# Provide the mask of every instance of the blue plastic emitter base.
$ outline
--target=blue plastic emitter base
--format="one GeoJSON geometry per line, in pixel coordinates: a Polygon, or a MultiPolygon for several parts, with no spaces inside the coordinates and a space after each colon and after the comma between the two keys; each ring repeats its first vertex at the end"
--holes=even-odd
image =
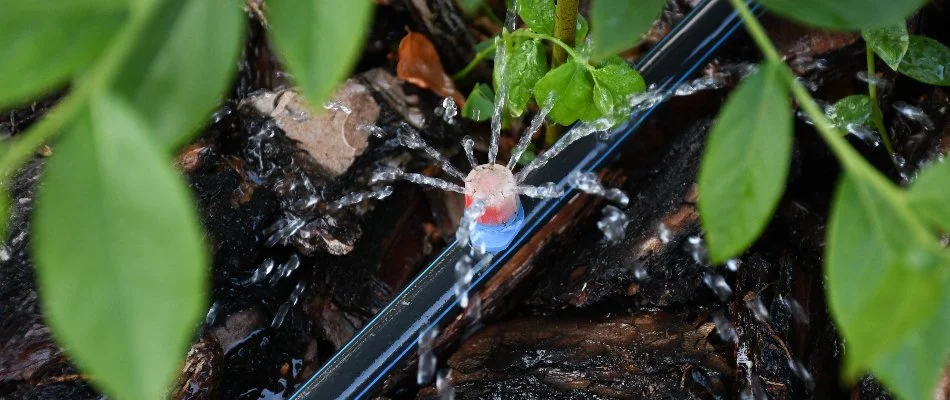
{"type": "Polygon", "coordinates": [[[524,225],[525,221],[525,216],[523,208],[520,201],[517,203],[517,210],[514,216],[509,220],[501,224],[494,225],[482,224],[476,223],[475,227],[469,236],[473,247],[483,249],[488,252],[497,252],[503,250],[509,246],[524,225]]]}

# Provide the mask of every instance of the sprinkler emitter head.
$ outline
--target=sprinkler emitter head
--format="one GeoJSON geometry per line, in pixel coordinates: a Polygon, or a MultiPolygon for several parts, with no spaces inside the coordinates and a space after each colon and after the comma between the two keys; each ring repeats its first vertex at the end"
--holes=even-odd
{"type": "Polygon", "coordinates": [[[484,164],[476,167],[466,176],[464,189],[466,209],[476,202],[481,202],[484,207],[484,213],[476,219],[475,229],[471,233],[471,241],[474,247],[483,248],[487,251],[492,252],[498,251],[507,247],[521,228],[524,221],[524,212],[520,202],[516,181],[511,171],[503,165],[493,164],[484,164]]]}

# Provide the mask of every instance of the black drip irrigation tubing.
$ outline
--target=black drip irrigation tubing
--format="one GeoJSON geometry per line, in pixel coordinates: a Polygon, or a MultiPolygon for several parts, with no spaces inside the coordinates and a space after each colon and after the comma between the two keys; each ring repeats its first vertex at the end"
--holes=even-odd
{"type": "MultiPolygon", "coordinates": [[[[457,316],[461,310],[453,290],[455,279],[454,266],[458,259],[469,252],[468,247],[453,243],[383,309],[290,398],[295,400],[362,399],[370,396],[386,376],[413,351],[420,335],[457,316]]],[[[644,78],[663,94],[663,100],[670,96],[679,84],[694,73],[741,25],[741,19],[726,0],[704,0],[681,21],[637,66],[644,78]]],[[[614,131],[608,141],[602,141],[591,135],[574,143],[549,163],[528,176],[525,183],[535,185],[550,181],[564,185],[572,171],[588,172],[597,170],[611,158],[663,101],[649,109],[632,115],[629,121],[614,131]]],[[[508,248],[496,253],[490,263],[476,272],[469,291],[473,294],[575,194],[570,192],[557,199],[524,199],[525,225],[508,248]]]]}

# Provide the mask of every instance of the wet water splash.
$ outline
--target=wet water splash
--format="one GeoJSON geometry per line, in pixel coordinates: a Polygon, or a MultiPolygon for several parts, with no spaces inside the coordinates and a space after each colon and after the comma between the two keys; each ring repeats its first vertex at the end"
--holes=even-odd
{"type": "Polygon", "coordinates": [[[850,123],[845,126],[848,133],[860,139],[872,147],[879,147],[882,142],[880,135],[875,131],[861,124],[850,123]]]}
{"type": "Polygon", "coordinates": [[[341,112],[348,115],[352,113],[352,110],[348,107],[338,102],[334,101],[328,101],[323,104],[324,109],[332,111],[341,112]]]}
{"type": "Polygon", "coordinates": [[[907,163],[905,158],[897,153],[892,154],[892,162],[899,174],[901,182],[901,184],[906,185],[916,179],[916,174],[914,169],[907,163]]]}
{"type": "Polygon", "coordinates": [[[271,285],[274,285],[281,279],[289,277],[290,275],[300,267],[301,263],[298,254],[292,254],[287,261],[280,265],[275,274],[271,276],[270,281],[271,285]]]}
{"type": "Polygon", "coordinates": [[[455,118],[458,113],[458,106],[451,97],[447,97],[443,99],[442,106],[442,117],[444,121],[450,124],[455,124],[455,118]]]}
{"type": "Polygon", "coordinates": [[[552,182],[550,182],[537,186],[520,185],[516,187],[518,193],[529,197],[540,198],[557,198],[563,196],[564,192],[563,188],[552,182]]]}
{"type": "Polygon", "coordinates": [[[790,369],[802,382],[806,387],[806,389],[810,392],[814,391],[815,387],[815,383],[813,377],[810,372],[801,361],[794,359],[788,359],[788,365],[790,369]]]}
{"type": "Polygon", "coordinates": [[[932,131],[936,129],[934,123],[928,115],[920,108],[899,100],[891,106],[899,113],[908,119],[916,122],[924,129],[928,131],[932,131]]]}
{"type": "Polygon", "coordinates": [[[278,244],[284,245],[288,244],[291,237],[297,234],[300,230],[306,224],[306,220],[300,217],[290,213],[285,213],[284,217],[280,219],[270,227],[263,232],[267,237],[264,245],[268,247],[272,247],[278,244]]]}
{"type": "Polygon", "coordinates": [[[428,157],[434,161],[447,173],[459,179],[465,180],[465,175],[451,164],[449,160],[437,150],[424,141],[418,132],[406,123],[402,123],[397,131],[397,137],[401,145],[411,149],[423,151],[428,157]]]}
{"type": "MultiPolygon", "coordinates": [[[[491,121],[491,137],[488,154],[488,164],[494,164],[497,156],[502,124],[502,118],[507,101],[508,91],[508,80],[502,80],[499,84],[495,99],[494,110],[491,121]]],[[[497,76],[503,76],[507,67],[507,48],[500,36],[495,38],[496,51],[495,60],[495,68],[497,76]]]]}
{"type": "Polygon", "coordinates": [[[478,164],[476,159],[474,155],[474,139],[470,136],[465,136],[462,140],[462,144],[464,151],[472,169],[474,169],[478,164]]]}
{"type": "Polygon", "coordinates": [[[369,191],[349,193],[334,202],[330,203],[329,208],[333,210],[337,210],[350,205],[357,204],[363,201],[371,198],[374,199],[381,200],[391,195],[393,192],[392,186],[383,186],[385,187],[376,188],[369,191]]]}
{"type": "Polygon", "coordinates": [[[706,264],[706,259],[708,251],[706,247],[703,239],[699,236],[692,236],[688,238],[687,237],[686,248],[691,256],[695,263],[702,265],[706,264]]]}
{"type": "Polygon", "coordinates": [[[629,222],[628,216],[623,211],[616,207],[611,205],[606,205],[602,211],[603,215],[601,219],[597,222],[597,226],[604,234],[605,239],[610,242],[616,243],[623,239],[629,222]]]}
{"type": "Polygon", "coordinates": [[[726,269],[732,272],[737,272],[739,267],[741,266],[741,261],[737,259],[730,259],[726,261],[725,265],[726,269]]]}
{"type": "Polygon", "coordinates": [[[565,135],[546,151],[542,153],[515,175],[516,182],[523,182],[528,175],[535,170],[544,166],[553,158],[566,148],[578,140],[598,131],[604,131],[610,128],[612,124],[608,119],[600,119],[590,123],[583,123],[572,128],[565,135]]]}
{"type": "Polygon", "coordinates": [[[428,186],[442,190],[460,193],[464,193],[464,189],[458,185],[450,183],[441,179],[427,176],[415,173],[409,173],[393,167],[384,167],[375,171],[371,179],[371,183],[376,183],[400,179],[422,185],[428,186]]]}
{"type": "Polygon", "coordinates": [[[735,327],[721,311],[717,311],[712,314],[713,322],[721,339],[726,342],[737,343],[738,341],[738,335],[735,327]]]}
{"type": "Polygon", "coordinates": [[[529,145],[532,137],[536,131],[538,131],[544,122],[546,117],[554,106],[554,98],[552,93],[545,102],[543,107],[539,111],[532,119],[528,128],[523,132],[521,137],[512,151],[507,167],[510,171],[514,169],[522,155],[529,145]]]}
{"type": "Polygon", "coordinates": [[[468,245],[471,233],[475,228],[477,221],[485,212],[485,203],[482,201],[475,201],[467,208],[465,210],[456,231],[456,240],[462,245],[468,245]]]}
{"type": "Polygon", "coordinates": [[[473,260],[471,256],[467,255],[463,255],[456,263],[454,267],[455,273],[455,282],[453,286],[454,295],[459,299],[461,308],[467,308],[469,300],[468,294],[469,286],[474,276],[473,268],[473,260]]]}
{"type": "Polygon", "coordinates": [[[276,313],[274,318],[271,323],[272,330],[280,327],[285,319],[290,309],[297,304],[300,298],[306,289],[306,284],[303,282],[298,282],[288,298],[288,300],[281,304],[276,313]]]}
{"type": "Polygon", "coordinates": [[[674,92],[674,96],[686,96],[691,95],[700,91],[720,89],[726,86],[726,81],[725,76],[721,75],[715,75],[705,76],[680,84],[674,92]]]}
{"type": "Polygon", "coordinates": [[[253,285],[263,281],[267,278],[270,273],[274,270],[275,264],[274,260],[272,258],[268,258],[257,268],[253,272],[251,277],[243,284],[248,285],[253,285]]]}
{"type": "Polygon", "coordinates": [[[436,380],[436,384],[437,396],[439,400],[454,400],[455,394],[455,388],[451,382],[449,374],[444,371],[440,371],[437,375],[436,380]]]}
{"type": "Polygon", "coordinates": [[[718,296],[721,301],[725,302],[729,300],[733,293],[732,289],[725,280],[723,276],[710,271],[705,271],[703,275],[703,283],[713,291],[718,296]]]}
{"type": "Polygon", "coordinates": [[[759,295],[753,295],[745,300],[745,304],[746,308],[750,310],[757,321],[764,323],[768,323],[770,318],[768,310],[762,301],[759,295]]]}
{"type": "Polygon", "coordinates": [[[607,189],[602,185],[598,176],[594,173],[589,172],[587,173],[576,171],[570,174],[568,178],[568,182],[577,189],[590,194],[601,196],[620,205],[622,207],[626,207],[629,203],[629,197],[622,191],[615,188],[607,189]]]}
{"type": "Polygon", "coordinates": [[[646,269],[646,268],[641,265],[638,265],[634,267],[634,275],[635,279],[641,282],[643,282],[649,279],[649,275],[647,270],[646,269]]]}
{"type": "Polygon", "coordinates": [[[205,323],[208,326],[212,326],[216,319],[220,309],[220,303],[216,300],[211,306],[206,314],[205,323]]]}
{"type": "Polygon", "coordinates": [[[387,135],[386,131],[380,127],[375,125],[370,125],[362,124],[356,127],[359,131],[367,133],[378,138],[385,138],[387,135]]]}
{"type": "Polygon", "coordinates": [[[657,230],[657,234],[662,244],[668,244],[672,239],[673,235],[671,230],[667,227],[665,223],[662,222],[658,224],[657,230]]]}
{"type": "Polygon", "coordinates": [[[798,322],[804,325],[810,325],[810,319],[807,312],[805,310],[795,299],[787,297],[780,297],[780,301],[789,311],[794,319],[798,322]]]}
{"type": "Polygon", "coordinates": [[[857,72],[856,76],[858,80],[859,80],[870,85],[872,85],[882,89],[886,89],[889,85],[889,83],[887,80],[874,76],[869,75],[866,70],[864,70],[857,72]]]}
{"type": "Polygon", "coordinates": [[[437,364],[437,360],[433,351],[433,347],[435,340],[438,336],[439,332],[438,328],[433,326],[428,330],[419,335],[417,342],[418,368],[417,373],[417,384],[424,385],[431,381],[435,375],[437,364]]]}

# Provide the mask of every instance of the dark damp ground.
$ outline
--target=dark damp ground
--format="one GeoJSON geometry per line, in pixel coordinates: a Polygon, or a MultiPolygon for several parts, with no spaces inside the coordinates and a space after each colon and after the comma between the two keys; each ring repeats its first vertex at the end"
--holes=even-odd
{"type": "MultiPolygon", "coordinates": [[[[843,345],[825,309],[821,263],[825,219],[838,171],[835,160],[807,124],[798,119],[792,169],[785,197],[764,236],[739,261],[738,270],[712,269],[694,261],[693,239],[701,237],[696,206],[695,176],[707,129],[736,79],[729,79],[726,89],[700,91],[668,102],[603,174],[605,183],[623,188],[630,196],[628,231],[620,244],[606,244],[596,226],[604,201],[580,194],[481,291],[482,329],[463,319],[443,328],[435,349],[458,398],[590,399],[595,398],[737,398],[746,391],[776,399],[888,398],[870,376],[849,387],[838,381],[843,345]],[[721,276],[733,293],[723,300],[703,282],[721,276]],[[738,346],[720,337],[715,324],[734,326],[738,346]]],[[[248,99],[287,85],[256,17],[249,15],[249,38],[230,99],[217,111],[200,137],[177,158],[195,193],[214,256],[209,314],[199,330],[172,397],[194,399],[285,399],[325,362],[451,240],[462,208],[460,197],[400,182],[391,197],[334,211],[307,203],[314,195],[329,201],[367,188],[369,174],[381,163],[437,176],[439,171],[420,155],[400,149],[393,140],[370,137],[367,148],[342,175],[334,177],[277,126],[274,120],[249,106],[248,99]]],[[[12,188],[13,207],[8,238],[0,254],[0,398],[49,399],[100,398],[53,341],[41,317],[29,253],[29,214],[44,158],[40,155],[23,167],[12,188]]],[[[486,23],[452,24],[463,19],[451,7],[426,21],[409,0],[380,6],[353,83],[366,88],[381,111],[375,122],[391,137],[403,122],[415,123],[426,140],[450,156],[457,166],[467,165],[457,143],[464,134],[477,135],[484,151],[488,127],[464,121],[448,124],[435,112],[442,98],[426,90],[393,80],[394,63],[389,57],[408,27],[431,36],[450,72],[465,64],[486,23]]],[[[800,75],[817,86],[816,97],[829,101],[867,90],[855,74],[864,68],[864,44],[856,35],[816,33],[767,16],[765,23],[784,56],[800,75]]],[[[898,151],[912,167],[950,149],[946,91],[897,76],[879,65],[886,86],[880,89],[886,121],[898,151]],[[927,132],[889,107],[897,100],[922,107],[938,129],[927,132]]],[[[709,75],[742,68],[759,57],[748,39],[740,34],[701,73],[709,75]]],[[[391,377],[379,394],[383,399],[435,398],[436,388],[415,386],[415,366],[411,363],[391,377]]],[[[945,1],[935,1],[911,21],[913,31],[950,43],[945,1]]],[[[56,97],[0,114],[0,135],[18,135],[54,104],[56,97]]],[[[690,7],[688,1],[672,1],[642,47],[627,54],[632,60],[662,38],[690,7]]],[[[884,151],[855,139],[851,143],[897,182],[900,176],[884,151]]],[[[475,80],[487,81],[489,70],[485,67],[458,88],[466,94],[475,80]]],[[[449,2],[430,1],[434,8],[449,2]]]]}

